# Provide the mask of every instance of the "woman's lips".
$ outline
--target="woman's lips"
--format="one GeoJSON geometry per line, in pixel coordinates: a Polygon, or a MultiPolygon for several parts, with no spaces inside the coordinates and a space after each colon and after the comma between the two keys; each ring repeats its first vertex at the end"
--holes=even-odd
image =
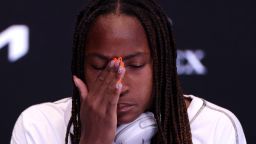
{"type": "Polygon", "coordinates": [[[120,113],[127,112],[133,109],[135,105],[134,104],[124,103],[118,103],[117,108],[117,112],[120,113]]]}

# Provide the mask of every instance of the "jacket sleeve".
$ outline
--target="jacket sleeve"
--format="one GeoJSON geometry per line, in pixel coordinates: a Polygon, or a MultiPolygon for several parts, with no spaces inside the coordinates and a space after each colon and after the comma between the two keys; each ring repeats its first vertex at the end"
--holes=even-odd
{"type": "Polygon", "coordinates": [[[23,114],[21,114],[17,120],[14,127],[12,134],[10,143],[13,144],[28,144],[28,141],[27,140],[25,131],[23,121],[23,114]]]}
{"type": "Polygon", "coordinates": [[[44,105],[33,106],[23,111],[17,120],[14,127],[11,138],[10,143],[13,144],[59,144],[64,143],[65,129],[65,124],[61,121],[63,121],[63,115],[60,114],[52,106],[48,106],[44,104],[44,105]]]}
{"type": "Polygon", "coordinates": [[[236,116],[232,113],[228,111],[228,112],[221,117],[220,118],[217,123],[216,128],[216,134],[215,132],[216,138],[216,144],[245,144],[247,143],[246,140],[242,127],[239,121],[236,116]]]}

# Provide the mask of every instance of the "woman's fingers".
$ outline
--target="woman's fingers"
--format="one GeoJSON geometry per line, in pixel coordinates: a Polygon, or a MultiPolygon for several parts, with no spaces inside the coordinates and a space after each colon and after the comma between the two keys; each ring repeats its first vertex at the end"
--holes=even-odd
{"type": "Polygon", "coordinates": [[[80,115],[81,123],[82,127],[81,131],[81,135],[90,142],[90,139],[94,141],[100,137],[105,141],[108,141],[107,139],[111,139],[109,141],[113,141],[115,133],[117,122],[117,105],[122,88],[122,78],[124,77],[125,69],[123,62],[116,59],[111,61],[108,65],[99,75],[94,82],[90,88],[89,93],[88,92],[85,84],[81,80],[74,76],[74,81],[81,93],[81,96],[87,98],[81,102],[80,115]],[[100,129],[100,134],[99,132],[100,129]]]}
{"type": "Polygon", "coordinates": [[[103,86],[102,89],[105,95],[104,96],[101,103],[105,103],[103,104],[106,105],[106,109],[104,110],[108,115],[113,116],[116,118],[117,105],[119,100],[120,95],[123,87],[122,80],[124,76],[125,72],[125,68],[121,66],[123,62],[120,62],[120,66],[119,67],[118,72],[114,73],[116,74],[115,77],[110,84],[106,85],[103,86]]]}
{"type": "Polygon", "coordinates": [[[108,83],[110,79],[111,81],[113,78],[112,76],[114,75],[116,70],[118,66],[118,62],[116,58],[112,60],[111,60],[108,65],[105,69],[105,70],[102,71],[98,76],[95,82],[96,83],[100,86],[104,83],[108,83]]]}
{"type": "Polygon", "coordinates": [[[81,98],[84,100],[85,100],[88,94],[88,90],[87,87],[83,81],[77,77],[78,76],[73,75],[73,80],[77,88],[79,89],[81,98]]]}
{"type": "Polygon", "coordinates": [[[112,90],[112,93],[108,95],[105,99],[106,103],[108,103],[108,108],[106,110],[107,114],[114,115],[116,115],[117,107],[117,106],[121,92],[123,87],[122,80],[124,76],[125,72],[125,69],[124,69],[119,72],[121,73],[118,73],[118,80],[112,81],[114,82],[110,85],[109,85],[107,89],[111,92],[112,90]]]}
{"type": "MultiPolygon", "coordinates": [[[[94,84],[92,92],[96,99],[99,97],[103,97],[105,94],[106,96],[106,87],[112,83],[112,81],[114,81],[116,79],[117,71],[119,65],[119,61],[115,58],[116,59],[111,60],[107,66],[97,77],[94,84]]],[[[99,98],[101,99],[103,98],[99,98]]]]}
{"type": "Polygon", "coordinates": [[[119,98],[122,88],[122,80],[124,76],[125,72],[125,70],[124,63],[121,61],[116,59],[115,58],[113,67],[106,71],[105,70],[98,76],[98,80],[101,76],[105,80],[100,81],[99,79],[97,83],[98,86],[95,86],[96,89],[93,90],[94,92],[93,96],[89,98],[91,102],[92,99],[94,103],[95,102],[96,105],[101,106],[102,112],[104,112],[108,111],[108,113],[111,112],[114,114],[116,113],[116,106],[118,102],[119,98]]]}
{"type": "Polygon", "coordinates": [[[99,109],[103,109],[99,111],[105,112],[103,111],[110,111],[114,112],[116,108],[123,85],[122,82],[123,76],[124,78],[125,70],[124,63],[119,59],[114,59],[109,62],[109,63],[107,67],[100,73],[93,84],[92,89],[91,88],[89,93],[88,95],[88,90],[86,85],[82,80],[75,76],[73,76],[73,79],[76,86],[79,89],[82,100],[86,100],[87,105],[95,105],[99,106],[100,105],[99,109]]]}
{"type": "Polygon", "coordinates": [[[124,68],[123,66],[121,70],[120,68],[122,62],[119,60],[115,60],[114,67],[109,72],[105,74],[105,80],[100,84],[100,88],[98,92],[101,93],[100,95],[104,96],[104,99],[111,99],[112,95],[114,95],[112,96],[118,95],[118,89],[116,89],[122,85],[120,82],[119,84],[118,81],[121,77],[122,73],[124,73],[124,68]],[[118,72],[119,71],[121,72],[118,72]]]}
{"type": "Polygon", "coordinates": [[[98,95],[97,94],[101,88],[102,84],[105,83],[107,76],[108,78],[109,73],[111,73],[113,71],[116,60],[112,59],[114,60],[111,60],[103,71],[99,73],[99,74],[96,78],[94,82],[91,90],[90,90],[92,95],[96,95],[94,94],[98,95]]]}
{"type": "Polygon", "coordinates": [[[118,102],[119,97],[123,86],[122,81],[123,78],[125,73],[125,68],[120,66],[122,65],[120,64],[117,74],[116,78],[113,80],[111,84],[106,86],[107,87],[107,91],[110,91],[110,96],[108,97],[107,98],[110,104],[117,104],[118,102]]]}

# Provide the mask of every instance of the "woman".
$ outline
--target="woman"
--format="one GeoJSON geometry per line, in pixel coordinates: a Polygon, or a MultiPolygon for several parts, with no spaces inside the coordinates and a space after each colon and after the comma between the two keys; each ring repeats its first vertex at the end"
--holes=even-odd
{"type": "MultiPolygon", "coordinates": [[[[177,76],[176,67],[176,51],[174,41],[172,35],[172,30],[167,17],[159,6],[152,0],[92,0],[83,11],[79,14],[74,34],[72,68],[74,87],[72,99],[68,98],[52,103],[45,103],[31,107],[23,112],[17,121],[13,133],[11,143],[63,143],[82,144],[91,144],[98,143],[110,144],[114,142],[118,143],[115,138],[117,129],[123,125],[135,122],[143,114],[149,112],[153,113],[157,129],[150,139],[151,143],[168,144],[210,144],[214,143],[219,144],[242,144],[246,143],[242,128],[236,117],[230,112],[223,108],[217,106],[199,98],[191,95],[184,96],[181,90],[177,76]]],[[[146,142],[143,140],[135,142],[140,144],[146,142]]],[[[128,140],[131,136],[127,135],[128,140]]]]}

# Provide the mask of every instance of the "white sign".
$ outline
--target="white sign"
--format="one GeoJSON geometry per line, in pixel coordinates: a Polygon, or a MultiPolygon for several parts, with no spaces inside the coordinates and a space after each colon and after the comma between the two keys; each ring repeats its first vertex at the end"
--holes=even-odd
{"type": "Polygon", "coordinates": [[[177,68],[178,74],[183,75],[194,75],[192,74],[201,75],[205,75],[207,71],[206,67],[203,65],[202,60],[205,56],[205,54],[203,50],[178,50],[177,53],[177,68]]]}
{"type": "Polygon", "coordinates": [[[0,50],[5,47],[4,46],[8,45],[8,59],[10,62],[14,62],[18,60],[27,54],[29,49],[29,28],[25,25],[15,25],[8,27],[8,28],[0,33],[0,50]]]}

